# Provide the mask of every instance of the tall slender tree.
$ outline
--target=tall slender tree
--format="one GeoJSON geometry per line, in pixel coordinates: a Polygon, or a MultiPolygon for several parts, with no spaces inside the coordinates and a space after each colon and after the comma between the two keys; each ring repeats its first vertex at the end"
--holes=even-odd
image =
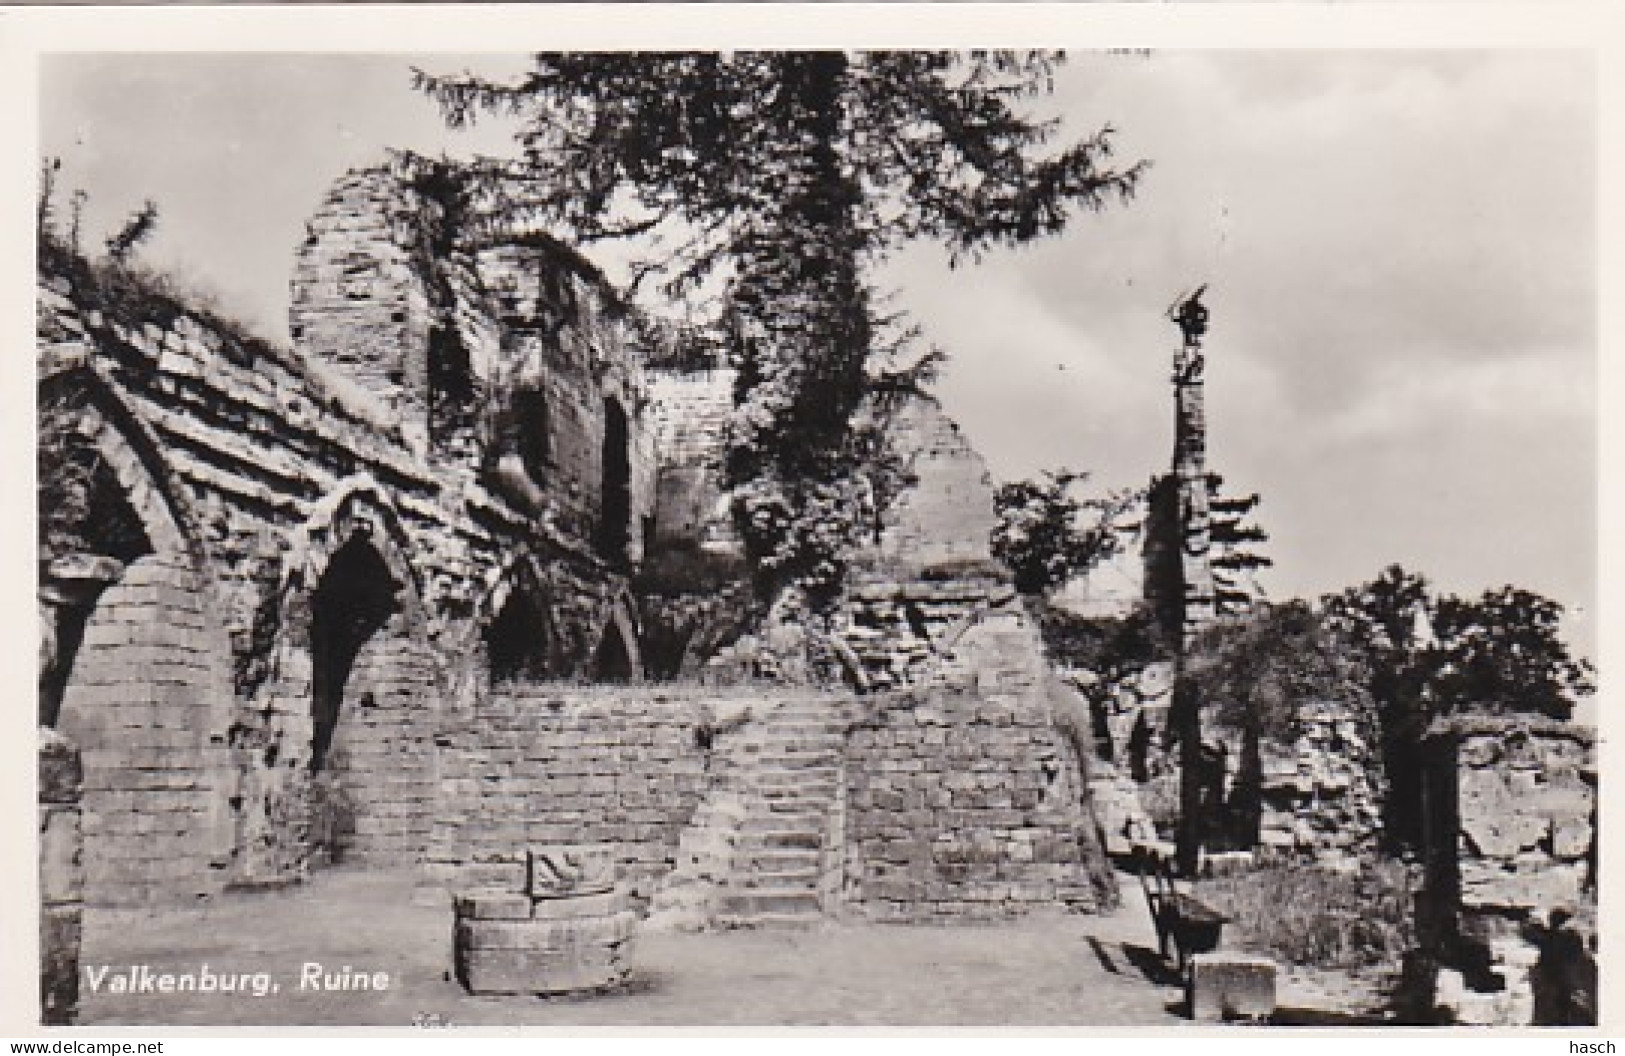
{"type": "Polygon", "coordinates": [[[510,82],[418,72],[417,81],[455,128],[488,114],[518,119],[519,160],[481,163],[475,170],[491,214],[504,223],[542,222],[579,242],[635,236],[643,247],[632,264],[634,286],[654,279],[666,295],[708,294],[718,308],[707,320],[739,376],[727,469],[743,537],[765,595],[795,586],[814,599],[831,597],[845,573],[843,555],[866,519],[867,489],[852,471],[862,448],[852,425],[867,392],[879,325],[867,272],[890,249],[912,238],[941,241],[957,265],[993,246],[1022,243],[1061,231],[1076,210],[1096,210],[1132,194],[1145,163],[1111,167],[1111,127],[1053,152],[1045,149],[1060,126],[1025,114],[1027,100],[1051,92],[1059,53],[789,52],[578,53],[537,55],[529,72],[510,82]]]}

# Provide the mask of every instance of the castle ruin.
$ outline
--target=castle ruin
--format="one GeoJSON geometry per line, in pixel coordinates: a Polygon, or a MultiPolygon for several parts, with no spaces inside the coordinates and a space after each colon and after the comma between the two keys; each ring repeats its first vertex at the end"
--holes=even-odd
{"type": "Polygon", "coordinates": [[[41,723],[82,753],[83,894],[87,905],[176,905],[232,887],[282,886],[332,861],[417,870],[426,885],[505,884],[534,843],[612,844],[635,906],[686,927],[855,912],[891,921],[1003,915],[1060,900],[1088,910],[1113,897],[1082,777],[1086,754],[1065,734],[1035,629],[986,551],[992,487],[985,465],[930,399],[913,398],[890,433],[911,480],[861,560],[836,637],[850,668],[839,683],[805,689],[699,677],[718,656],[748,674],[750,593],[717,470],[734,379],[722,366],[685,360],[670,332],[641,316],[575,251],[545,236],[491,232],[472,222],[430,174],[395,161],[338,179],[309,223],[291,281],[291,348],[260,341],[170,296],[122,288],[70,253],[44,254],[39,289],[41,723]]]}

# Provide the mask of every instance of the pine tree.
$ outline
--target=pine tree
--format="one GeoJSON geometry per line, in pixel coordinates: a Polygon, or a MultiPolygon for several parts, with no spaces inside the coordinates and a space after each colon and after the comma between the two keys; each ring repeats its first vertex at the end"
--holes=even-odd
{"type": "Polygon", "coordinates": [[[1144,163],[1112,169],[1110,127],[1053,154],[1044,151],[1058,124],[1025,116],[1024,102],[1051,90],[1060,55],[1043,53],[833,52],[538,54],[530,72],[511,83],[417,73],[417,83],[456,128],[488,113],[518,118],[521,159],[478,166],[488,207],[506,223],[543,222],[578,242],[633,237],[648,249],[632,264],[635,284],[658,278],[660,291],[675,298],[720,283],[720,308],[707,322],[739,376],[727,471],[747,551],[767,596],[794,585],[815,599],[830,596],[844,575],[843,554],[870,517],[863,508],[874,491],[853,478],[862,445],[852,425],[867,392],[879,326],[867,272],[889,249],[914,238],[942,241],[956,263],[976,259],[988,247],[1022,243],[1061,231],[1076,209],[1097,210],[1132,193],[1144,163]]]}
{"type": "Polygon", "coordinates": [[[1210,472],[1208,476],[1210,525],[1210,563],[1215,581],[1216,607],[1219,617],[1241,615],[1250,611],[1258,594],[1252,578],[1257,569],[1273,566],[1273,560],[1261,552],[1262,545],[1268,542],[1269,535],[1263,528],[1249,518],[1261,501],[1258,492],[1240,496],[1226,494],[1223,490],[1224,480],[1220,474],[1210,472]]]}

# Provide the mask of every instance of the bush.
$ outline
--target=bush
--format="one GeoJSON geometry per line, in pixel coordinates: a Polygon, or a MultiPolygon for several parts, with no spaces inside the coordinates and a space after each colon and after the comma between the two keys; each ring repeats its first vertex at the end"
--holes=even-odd
{"type": "Polygon", "coordinates": [[[1302,966],[1347,969],[1381,966],[1398,968],[1405,953],[1416,946],[1411,907],[1413,880],[1409,870],[1397,861],[1363,864],[1357,873],[1347,874],[1310,866],[1277,866],[1200,883],[1198,896],[1231,917],[1236,944],[1302,966]]]}

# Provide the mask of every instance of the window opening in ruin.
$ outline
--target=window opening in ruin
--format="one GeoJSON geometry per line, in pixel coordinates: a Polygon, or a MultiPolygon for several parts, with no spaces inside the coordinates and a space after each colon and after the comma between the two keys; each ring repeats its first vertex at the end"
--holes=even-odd
{"type": "Polygon", "coordinates": [[[313,723],[310,768],[317,772],[329,763],[329,751],[340,719],[344,690],[355,661],[363,645],[384,627],[398,610],[395,583],[386,565],[365,535],[358,532],[334,556],[314,595],[310,631],[312,663],[312,715],[313,723]]]}
{"type": "Polygon", "coordinates": [[[539,485],[545,483],[552,455],[552,428],[550,407],[546,393],[540,389],[529,388],[516,391],[513,400],[513,411],[516,425],[515,434],[516,449],[527,474],[539,485]]]}
{"type": "Polygon", "coordinates": [[[430,332],[428,353],[429,427],[432,439],[442,447],[460,442],[471,446],[476,414],[477,388],[469,353],[455,329],[441,325],[430,332]]]}
{"type": "Polygon", "coordinates": [[[631,502],[630,487],[631,476],[628,421],[620,402],[608,397],[604,402],[600,536],[600,555],[614,564],[624,564],[627,559],[627,548],[630,541],[631,502]]]}
{"type": "Polygon", "coordinates": [[[622,683],[632,681],[635,674],[629,648],[618,623],[611,621],[595,654],[594,667],[597,681],[604,682],[622,683]]]}
{"type": "Polygon", "coordinates": [[[491,685],[542,681],[547,679],[554,669],[551,660],[551,626],[545,611],[524,591],[516,591],[485,630],[485,640],[491,685]]]}

